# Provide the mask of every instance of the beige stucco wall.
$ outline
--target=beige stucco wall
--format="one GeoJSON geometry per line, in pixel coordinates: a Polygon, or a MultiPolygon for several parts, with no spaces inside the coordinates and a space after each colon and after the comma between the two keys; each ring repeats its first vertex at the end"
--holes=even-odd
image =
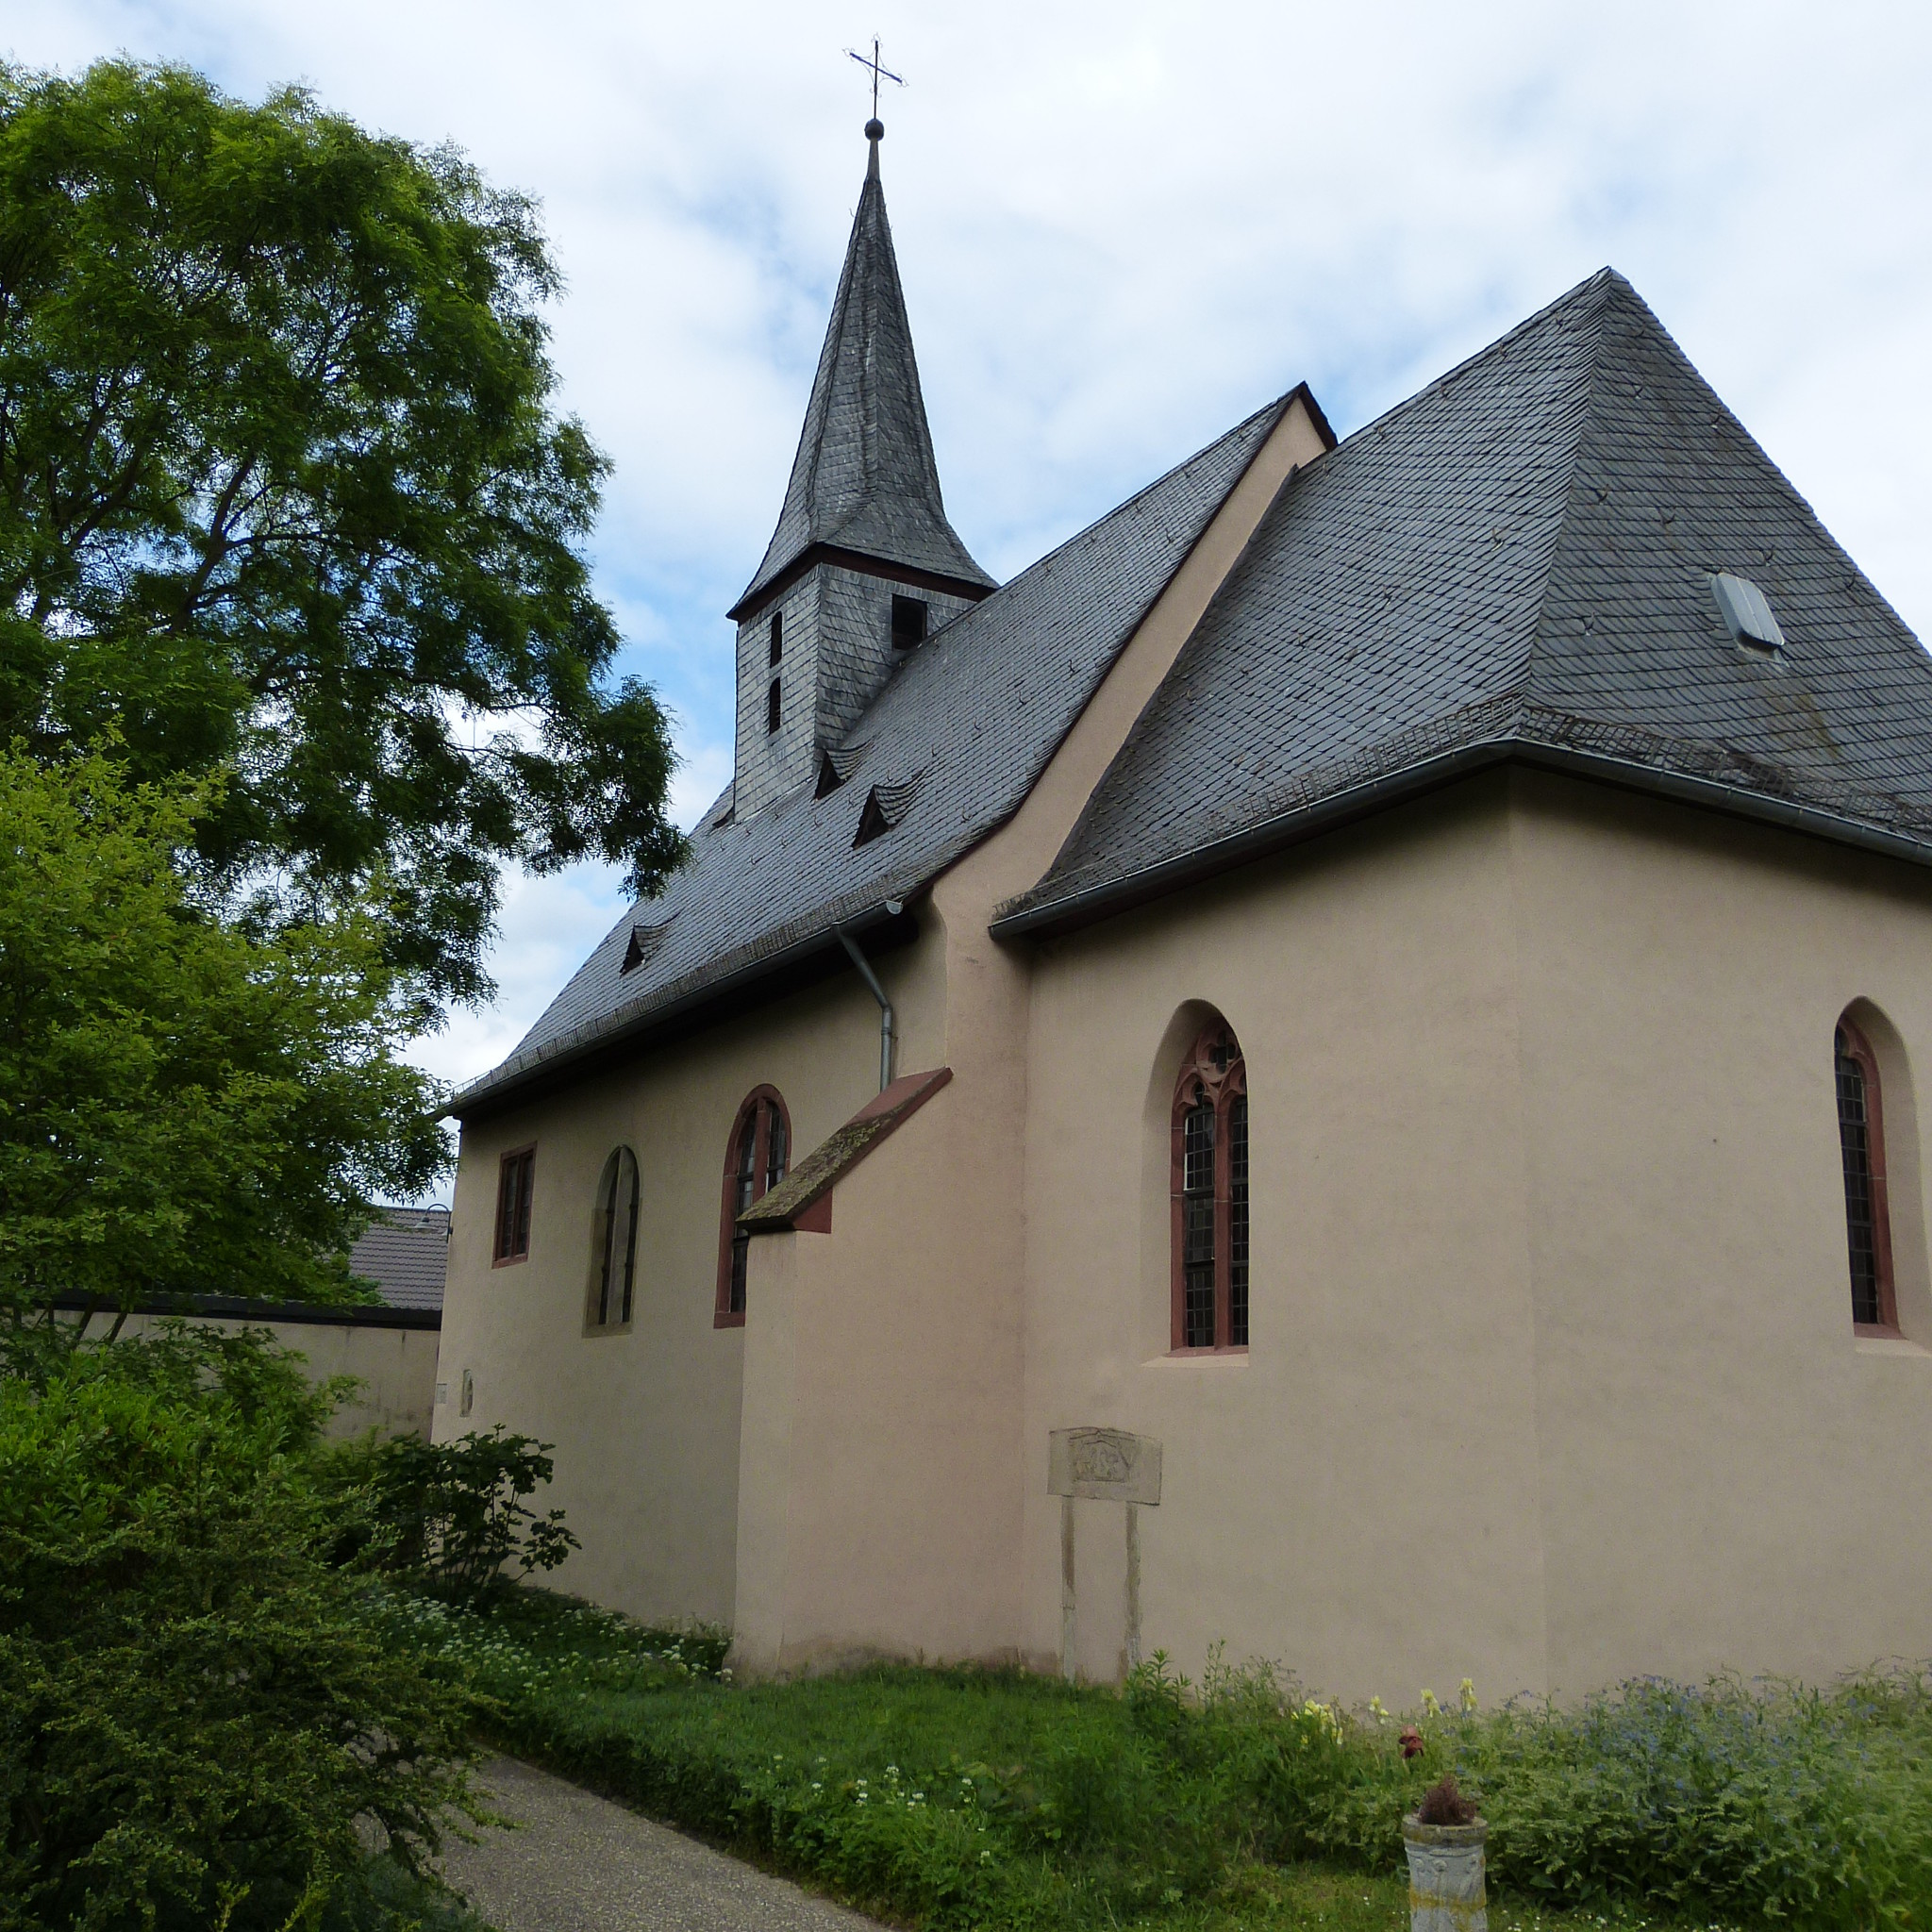
{"type": "MultiPolygon", "coordinates": [[[[1034,974],[1027,1142],[1027,1647],[1044,1659],[1058,1641],[1058,1504],[1044,1493],[1048,1429],[1106,1423],[1163,1440],[1166,1494],[1141,1520],[1144,1641],[1198,1669],[1211,1641],[1283,1660],[1326,1690],[1394,1700],[1474,1675],[1485,1693],[1544,1688],[1568,1696],[1639,1671],[1691,1676],[1724,1666],[1822,1676],[1889,1655],[1923,1655],[1932,1635],[1932,1505],[1917,1476],[1932,1421],[1924,1196],[1909,1077],[1932,1037],[1932,882],[1911,869],[1734,822],[1546,777],[1494,775],[1041,950],[1034,974]],[[1248,1058],[1253,1128],[1253,1341],[1244,1359],[1167,1357],[1166,1106],[1184,1037],[1210,1006],[1233,1023],[1248,1058]],[[1882,1050],[1906,1344],[1858,1341],[1851,1330],[1830,1049],[1833,1022],[1855,1000],[1882,1050]]],[[[1109,1675],[1122,1644],[1120,1510],[1079,1504],[1082,1667],[1109,1675]]]]}
{"type": "MultiPolygon", "coordinates": [[[[1143,1641],[1197,1673],[1212,1643],[1285,1661],[1317,1686],[1393,1702],[1473,1674],[1491,1688],[1541,1682],[1545,1664],[1508,820],[1499,785],[1360,828],[1042,949],[1035,970],[1027,1139],[1026,1647],[1050,1659],[1059,1633],[1059,1504],[1046,1494],[1047,1432],[1082,1424],[1125,1427],[1163,1442],[1163,1500],[1141,1516],[1143,1641]],[[1211,1010],[1232,1023],[1247,1059],[1251,1115],[1252,1343],[1246,1355],[1173,1357],[1169,1351],[1168,1122],[1180,1058],[1211,1010]]],[[[1114,1675],[1124,1641],[1120,1507],[1077,1504],[1082,1668],[1114,1675]]]]}
{"type": "MultiPolygon", "coordinates": [[[[311,1379],[318,1381],[340,1375],[355,1376],[360,1386],[354,1398],[338,1409],[326,1433],[333,1439],[346,1439],[375,1428],[384,1434],[430,1434],[439,1350],[439,1335],[434,1329],[400,1328],[313,1323],[248,1323],[211,1319],[203,1324],[230,1331],[242,1326],[268,1329],[283,1345],[304,1356],[311,1379]]],[[[130,1337],[151,1331],[161,1318],[130,1316],[122,1332],[130,1337]]]]}
{"type": "MultiPolygon", "coordinates": [[[[500,1423],[554,1443],[556,1475],[546,1501],[561,1507],[583,1546],[554,1579],[563,1587],[642,1617],[730,1621],[734,1611],[742,1328],[714,1327],[722,1184],[730,1129],[744,1095],[768,1082],[785,1096],[798,1154],[842,1122],[876,1090],[878,1014],[871,996],[849,975],[638,1057],[520,1110],[465,1124],[454,1204],[441,1374],[449,1398],[437,1411],[437,1440],[500,1423]],[[634,1149],[641,1174],[638,1263],[629,1329],[587,1335],[585,1318],[595,1192],[609,1151],[622,1142],[634,1149]],[[490,1263],[498,1163],[503,1151],[536,1142],[530,1257],[505,1268],[490,1263]],[[474,1413],[459,1414],[463,1372],[472,1374],[474,1413]]],[[[904,952],[880,963],[890,989],[910,988],[917,968],[904,952]]],[[[917,1031],[919,1000],[906,1000],[917,1031]]]]}
{"type": "Polygon", "coordinates": [[[824,1665],[874,1654],[948,1657],[1011,1657],[1020,1610],[1016,1553],[1021,1525],[1018,1300],[1013,1278],[998,1279],[999,1231],[977,1226],[986,1143],[970,1110],[955,1107],[957,1078],[871,1154],[837,1190],[830,1232],[780,1235],[754,1243],[747,1340],[737,1664],[753,1670],[824,1665]]]}
{"type": "Polygon", "coordinates": [[[1893,1654],[1921,1657],[1932,1647],[1932,1357],[1925,1287],[1924,1174],[1911,1119],[1911,1085],[1932,1049],[1932,876],[1826,844],[1551,779],[1523,777],[1512,824],[1525,1093],[1551,1678],[1566,1693],[1647,1669],[1691,1675],[1724,1665],[1821,1676],[1893,1654]],[[1911,1343],[1858,1341],[1852,1331],[1833,1078],[1833,1026],[1852,1001],[1866,1000],[1865,1030],[1879,1037],[1902,1313],[1911,1343]]]}

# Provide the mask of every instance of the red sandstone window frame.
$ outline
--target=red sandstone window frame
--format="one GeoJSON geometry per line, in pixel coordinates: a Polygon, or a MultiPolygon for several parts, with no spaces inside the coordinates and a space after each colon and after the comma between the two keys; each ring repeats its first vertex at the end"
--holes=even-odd
{"type": "MultiPolygon", "coordinates": [[[[1834,1090],[1838,1104],[1842,1160],[1844,1133],[1842,1098],[1838,1091],[1837,1061],[1841,1039],[1845,1058],[1857,1064],[1862,1075],[1874,1274],[1879,1319],[1875,1324],[1857,1321],[1855,1302],[1853,1328],[1856,1336],[1882,1339],[1903,1339],[1898,1324],[1892,1248],[1890,1224],[1881,1075],[1877,1058],[1866,1034],[1846,1015],[1838,1020],[1834,1039],[1834,1090]]],[[[1848,1259],[1852,1234],[1852,1212],[1849,1198],[1846,1204],[1848,1259]]]]}
{"type": "MultiPolygon", "coordinates": [[[[1247,1308],[1233,1307],[1233,1203],[1230,1117],[1236,1100],[1246,1103],[1248,1092],[1244,1058],[1232,1028],[1219,1020],[1203,1029],[1183,1059],[1174,1086],[1170,1126],[1171,1262],[1171,1353],[1189,1356],[1244,1355],[1248,1348],[1247,1308]],[[1210,1108],[1213,1132],[1212,1232],[1213,1311],[1212,1340],[1205,1344],[1189,1341],[1187,1307],[1187,1130],[1189,1116],[1204,1104],[1210,1108]],[[1229,1339],[1239,1325],[1241,1340],[1229,1339]],[[1215,1063],[1218,1049],[1224,1064],[1215,1063]]],[[[1243,1264],[1244,1285],[1251,1280],[1247,1264],[1243,1264]]]]}
{"type": "Polygon", "coordinates": [[[492,1251],[492,1268],[521,1264],[528,1258],[534,1203],[534,1164],[535,1141],[508,1150],[500,1157],[496,1209],[492,1251]]]}
{"type": "Polygon", "coordinates": [[[745,1324],[745,1308],[733,1306],[737,1276],[736,1258],[742,1250],[737,1224],[738,1217],[790,1171],[793,1142],[788,1107],[776,1087],[763,1083],[747,1094],[736,1113],[726,1141],[721,1199],[721,1223],[714,1322],[714,1328],[740,1327],[745,1324]],[[741,1141],[749,1120],[754,1131],[750,1196],[740,1203],[741,1141]],[[770,1124],[774,1116],[782,1127],[782,1164],[774,1174],[771,1170],[770,1124]]]}

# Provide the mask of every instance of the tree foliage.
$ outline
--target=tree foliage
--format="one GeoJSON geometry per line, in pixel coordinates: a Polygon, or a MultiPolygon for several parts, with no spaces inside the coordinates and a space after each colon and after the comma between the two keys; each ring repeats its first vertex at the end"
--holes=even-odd
{"type": "Polygon", "coordinates": [[[68,1291],[122,1308],[147,1295],[206,1291],[276,1299],[341,1298],[351,1291],[343,1253],[365,1223],[367,1200],[418,1193],[443,1165],[447,1150],[431,1116],[440,1090],[398,1055],[422,1020],[408,983],[382,963],[376,920],[353,906],[334,918],[256,939],[199,912],[184,884],[182,859],[196,823],[218,806],[212,783],[130,786],[117,766],[96,755],[48,768],[19,749],[0,752],[0,1306],[18,1319],[68,1291]]]}
{"type": "Polygon", "coordinates": [[[666,719],[646,686],[608,680],[619,636],[580,556],[608,464],[578,422],[556,415],[541,308],[558,285],[532,204],[491,188],[458,154],[372,135],[291,89],[251,107],[184,69],[104,61],[75,80],[0,66],[0,737],[59,759],[114,731],[136,778],[229,772],[229,783],[203,798],[194,848],[208,878],[266,924],[314,918],[382,877],[385,952],[441,996],[478,997],[499,863],[511,857],[545,869],[591,853],[625,863],[632,889],[652,890],[684,849],[662,809],[672,758],[666,719]]]}
{"type": "Polygon", "coordinates": [[[315,1428],[326,1407],[292,1360],[259,1332],[228,1337],[176,1324],[159,1339],[81,1347],[41,1374],[0,1378],[0,1932],[58,1927],[83,1932],[263,1932],[401,1922],[368,1898],[370,1825],[393,1864],[418,1871],[451,1812],[469,1812],[466,1728],[476,1709],[460,1675],[400,1652],[367,1602],[369,1584],[326,1560],[339,1522],[312,1466],[315,1428]]]}

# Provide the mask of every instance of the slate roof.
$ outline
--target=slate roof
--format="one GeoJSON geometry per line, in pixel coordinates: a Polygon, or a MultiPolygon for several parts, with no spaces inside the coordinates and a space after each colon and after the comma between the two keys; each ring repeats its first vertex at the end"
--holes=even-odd
{"type": "Polygon", "coordinates": [[[834,944],[837,925],[877,916],[885,901],[908,897],[1012,814],[1133,630],[1283,414],[1287,397],[1260,410],[938,631],[908,657],[834,752],[847,778],[822,799],[805,790],[742,821],[718,822],[722,797],[693,836],[691,858],[658,897],[627,909],[506,1062],[459,1094],[452,1110],[460,1116],[506,1100],[535,1078],[592,1058],[616,1038],[645,1031],[739,978],[766,974],[805,950],[834,944]],[[886,832],[854,848],[860,814],[873,789],[899,790],[904,814],[886,832]]]}
{"type": "Polygon", "coordinates": [[[753,608],[761,593],[819,545],[853,552],[970,587],[991,588],[993,581],[974,561],[946,519],[883,194],[875,138],[781,512],[763,560],[730,614],[736,619],[753,608]]]}
{"type": "Polygon", "coordinates": [[[995,921],[994,931],[1055,930],[1253,854],[1342,808],[1482,755],[1535,756],[1932,858],[1932,659],[1620,276],[1606,269],[1309,466],[1279,496],[1101,782],[1047,876],[995,921]],[[1760,586],[1788,641],[1777,660],[1753,658],[1725,631],[1709,579],[1730,571],[1760,586]]]}
{"type": "Polygon", "coordinates": [[[392,1308],[441,1310],[447,1264],[450,1217],[447,1208],[384,1208],[349,1252],[350,1273],[375,1281],[384,1303],[392,1308]]]}

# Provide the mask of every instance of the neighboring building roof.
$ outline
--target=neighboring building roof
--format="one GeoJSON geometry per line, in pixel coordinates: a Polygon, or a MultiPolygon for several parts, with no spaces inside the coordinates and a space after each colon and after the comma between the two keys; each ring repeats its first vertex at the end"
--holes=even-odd
{"type": "Polygon", "coordinates": [[[1044,880],[1003,911],[994,931],[1058,930],[1214,870],[1486,758],[1527,756],[1932,860],[1932,659],[1620,276],[1605,270],[1303,471],[1276,501],[1117,756],[1044,880]],[[1712,586],[1721,572],[1759,586],[1787,641],[1776,656],[1751,654],[1734,641],[1712,586]]]}
{"type": "Polygon", "coordinates": [[[350,1274],[374,1281],[387,1307],[439,1312],[442,1307],[448,1257],[450,1214],[446,1208],[385,1208],[349,1252],[350,1274]]]}
{"type": "Polygon", "coordinates": [[[729,615],[738,619],[807,563],[813,553],[827,548],[905,567],[914,577],[933,577],[968,594],[992,588],[993,580],[974,561],[946,519],[879,175],[877,139],[873,139],[865,178],[780,517],[760,566],[729,615]]]}
{"type": "Polygon", "coordinates": [[[747,978],[768,979],[789,960],[820,949],[838,955],[837,926],[883,919],[885,903],[908,898],[1015,810],[1116,657],[1281,417],[1291,396],[1259,411],[949,624],[910,655],[838,748],[846,779],[822,798],[803,791],[742,821],[719,822],[723,798],[693,835],[691,857],[657,899],[630,907],[505,1063],[458,1095],[453,1110],[462,1116],[506,1101],[625,1038],[636,1038],[747,978]],[[874,787],[892,793],[901,813],[884,833],[854,847],[860,816],[874,787]]]}

